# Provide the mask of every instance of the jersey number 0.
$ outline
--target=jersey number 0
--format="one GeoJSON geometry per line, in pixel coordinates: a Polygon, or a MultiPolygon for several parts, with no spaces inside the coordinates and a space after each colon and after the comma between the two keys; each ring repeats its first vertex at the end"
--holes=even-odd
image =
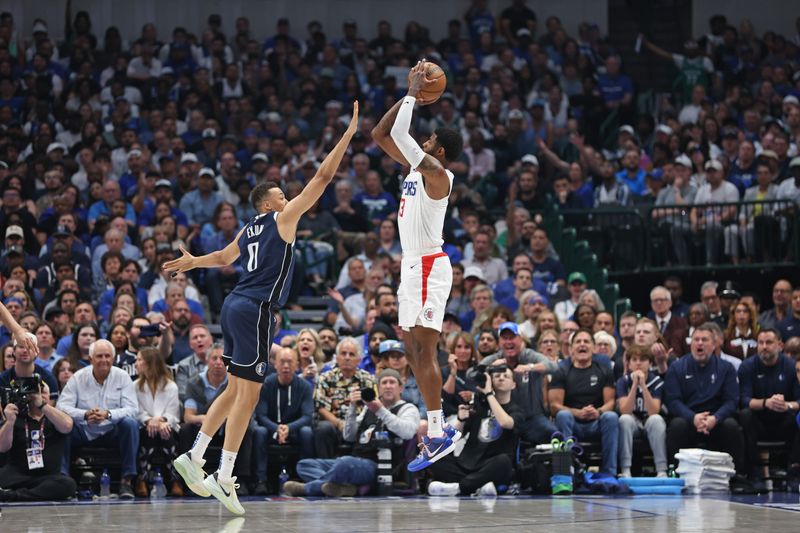
{"type": "Polygon", "coordinates": [[[253,243],[249,243],[247,247],[249,253],[249,257],[247,265],[248,272],[252,272],[257,269],[259,242],[255,242],[253,243]]]}

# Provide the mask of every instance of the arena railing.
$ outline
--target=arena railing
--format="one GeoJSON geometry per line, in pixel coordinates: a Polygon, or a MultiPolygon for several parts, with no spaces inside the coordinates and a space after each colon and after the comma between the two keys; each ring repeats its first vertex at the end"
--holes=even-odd
{"type": "Polygon", "coordinates": [[[589,259],[590,252],[596,256],[599,264],[607,268],[613,276],[645,272],[666,272],[700,270],[712,267],[719,269],[744,268],[750,269],[794,265],[798,259],[798,207],[792,200],[765,201],[687,205],[640,206],[622,208],[610,208],[558,210],[556,217],[563,222],[564,228],[575,228],[575,252],[564,251],[569,262],[578,264],[589,259]]]}

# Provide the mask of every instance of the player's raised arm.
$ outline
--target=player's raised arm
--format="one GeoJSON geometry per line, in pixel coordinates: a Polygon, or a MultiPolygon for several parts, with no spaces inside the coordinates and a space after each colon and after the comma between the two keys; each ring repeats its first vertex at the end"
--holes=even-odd
{"type": "Polygon", "coordinates": [[[441,162],[431,155],[426,153],[410,134],[410,125],[417,94],[427,85],[434,83],[425,76],[425,62],[418,62],[411,70],[411,77],[407,96],[402,100],[395,120],[391,130],[391,137],[399,151],[411,167],[421,172],[433,189],[442,189],[446,195],[450,188],[449,179],[441,162]]]}
{"type": "Polygon", "coordinates": [[[240,253],[238,241],[246,227],[245,225],[237,234],[233,241],[223,249],[201,256],[194,256],[190,253],[182,246],[180,248],[182,255],[178,258],[164,263],[163,268],[166,272],[185,272],[197,268],[217,268],[230,265],[239,257],[240,253]]]}
{"type": "Polygon", "coordinates": [[[294,240],[297,226],[300,217],[312,207],[320,198],[331,181],[340,164],[351,139],[357,130],[358,124],[358,102],[354,102],[353,109],[353,114],[349,125],[339,141],[324,159],[315,175],[304,188],[300,194],[289,202],[277,218],[278,229],[281,236],[285,241],[290,242],[294,240]]]}

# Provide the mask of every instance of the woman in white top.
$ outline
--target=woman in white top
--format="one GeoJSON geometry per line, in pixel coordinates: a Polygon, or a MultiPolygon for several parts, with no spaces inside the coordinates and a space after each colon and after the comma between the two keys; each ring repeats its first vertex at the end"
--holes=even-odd
{"type": "Polygon", "coordinates": [[[140,477],[135,491],[138,497],[148,497],[148,482],[152,483],[156,475],[153,465],[160,463],[162,475],[166,482],[168,477],[172,484],[169,495],[182,496],[183,492],[177,476],[171,465],[176,456],[177,436],[180,419],[178,387],[157,348],[147,347],[138,352],[135,360],[136,370],[139,377],[134,383],[139,407],[138,419],[142,426],[141,430],[138,462],[140,477]]]}

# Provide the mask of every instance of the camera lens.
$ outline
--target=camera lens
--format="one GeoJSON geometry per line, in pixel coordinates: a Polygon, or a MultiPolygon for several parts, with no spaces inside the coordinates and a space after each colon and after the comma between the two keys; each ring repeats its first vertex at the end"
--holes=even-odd
{"type": "Polygon", "coordinates": [[[361,389],[361,397],[364,402],[370,402],[376,400],[376,394],[373,388],[368,388],[366,387],[361,389]]]}

